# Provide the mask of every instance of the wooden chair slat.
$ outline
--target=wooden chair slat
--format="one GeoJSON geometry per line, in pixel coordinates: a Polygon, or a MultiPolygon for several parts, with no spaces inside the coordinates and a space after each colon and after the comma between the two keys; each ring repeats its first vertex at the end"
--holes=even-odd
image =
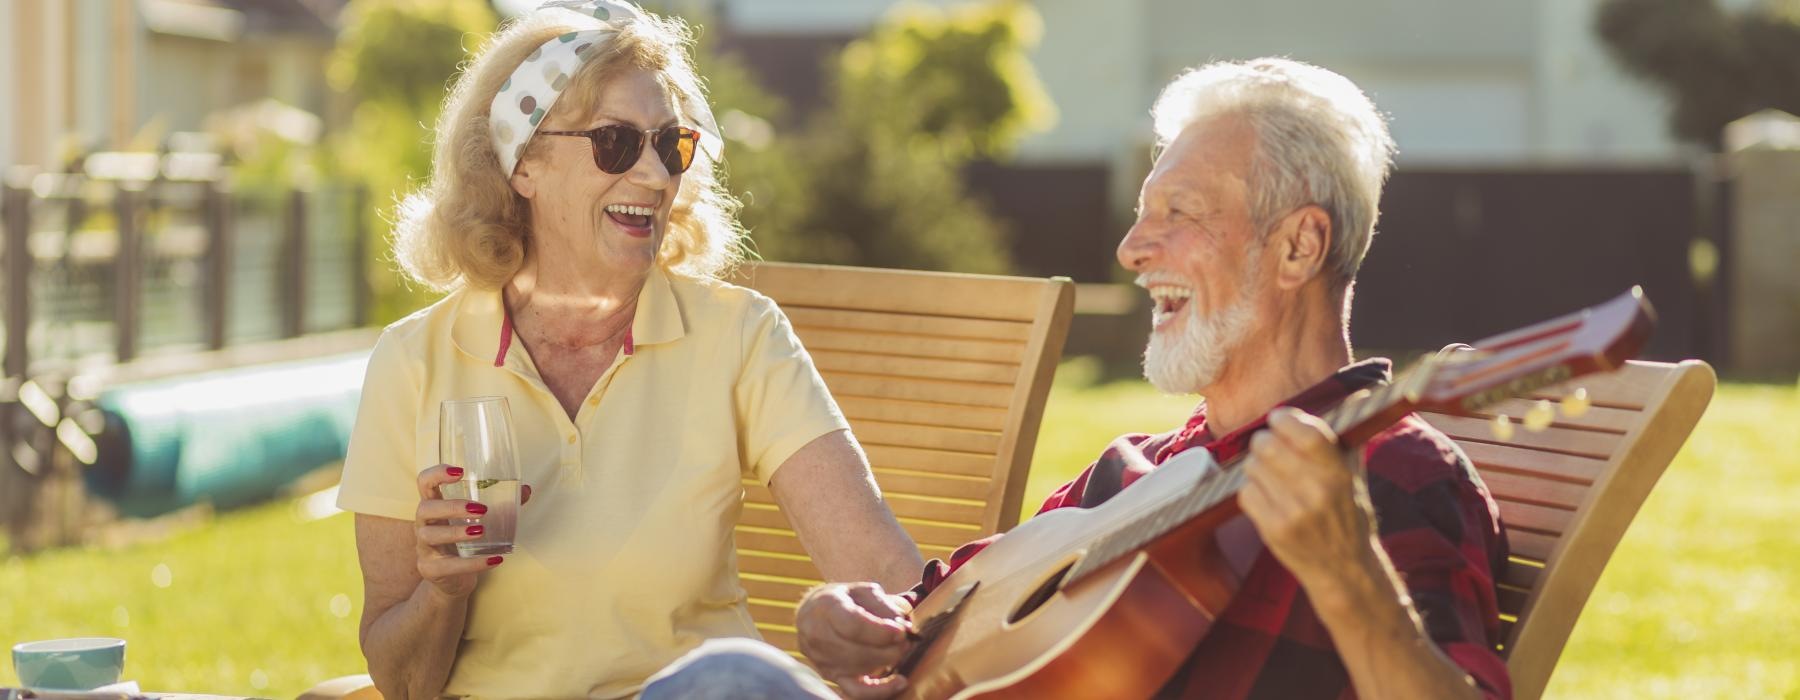
{"type": "Polygon", "coordinates": [[[818,581],[790,581],[745,574],[740,579],[740,583],[750,597],[776,601],[799,601],[807,590],[818,583],[818,581]]]}
{"type": "Polygon", "coordinates": [[[1559,535],[1565,531],[1574,518],[1574,512],[1570,510],[1505,500],[1497,500],[1500,510],[1503,524],[1509,529],[1522,528],[1545,533],[1559,535]]]}
{"type": "Polygon", "coordinates": [[[1005,427],[1007,411],[1001,409],[890,399],[859,397],[840,397],[837,403],[847,418],[931,426],[1000,431],[1005,427]]]}
{"type": "Polygon", "coordinates": [[[984,478],[956,478],[943,476],[925,475],[889,469],[875,468],[874,473],[884,496],[900,494],[985,501],[991,492],[991,480],[984,478]]]}
{"type": "Polygon", "coordinates": [[[781,309],[796,328],[814,328],[871,331],[933,337],[1004,341],[1022,344],[1030,339],[1031,323],[1022,321],[1000,321],[878,311],[819,308],[783,304],[781,309]]]}
{"type": "Polygon", "coordinates": [[[884,498],[897,517],[956,524],[980,521],[985,508],[984,504],[943,501],[902,493],[884,493],[884,498]]]}
{"type": "MultiPolygon", "coordinates": [[[[741,525],[734,530],[735,543],[739,550],[755,550],[774,553],[801,556],[806,556],[806,551],[792,531],[770,532],[741,525]]],[[[746,560],[740,559],[740,575],[756,574],[781,575],[776,573],[745,569],[746,560]]]]}
{"type": "Polygon", "coordinates": [[[872,466],[879,469],[920,471],[953,475],[993,477],[997,464],[997,456],[884,445],[864,445],[872,466]]]}
{"type": "MultiPolygon", "coordinates": [[[[820,580],[824,578],[810,560],[779,557],[761,553],[756,551],[740,549],[737,553],[740,569],[767,575],[810,580],[820,580]]],[[[798,601],[786,601],[792,603],[798,601]]]]}
{"type": "MultiPolygon", "coordinates": [[[[733,531],[737,546],[740,550],[754,550],[796,556],[807,556],[806,551],[795,534],[790,531],[771,532],[740,526],[733,531]]],[[[941,544],[922,542],[914,538],[920,552],[926,559],[948,557],[962,542],[941,544]]],[[[757,574],[780,575],[745,568],[744,562],[740,560],[739,574],[757,574]]],[[[910,528],[919,524],[902,520],[902,528],[910,528]]]]}
{"type": "Polygon", "coordinates": [[[778,629],[787,628],[792,628],[795,622],[795,608],[790,605],[776,605],[764,602],[760,599],[753,599],[747,603],[753,620],[761,627],[765,625],[778,629]]]}
{"type": "Polygon", "coordinates": [[[1511,446],[1459,440],[1458,445],[1475,465],[1480,473],[1501,472],[1587,485],[1599,477],[1607,467],[1607,461],[1511,446]]]}
{"type": "Polygon", "coordinates": [[[936,464],[947,458],[937,453],[946,452],[960,453],[966,456],[992,458],[996,453],[1001,437],[999,433],[947,427],[924,426],[868,420],[851,420],[851,428],[856,438],[866,449],[877,446],[916,450],[933,455],[929,462],[936,464]]]}
{"type": "Polygon", "coordinates": [[[1511,416],[1515,423],[1514,435],[1504,440],[1494,437],[1490,422],[1481,419],[1426,412],[1420,415],[1428,422],[1459,442],[1489,443],[1505,446],[1536,449],[1583,456],[1598,460],[1608,459],[1620,443],[1620,435],[1600,432],[1551,427],[1540,432],[1527,430],[1517,425],[1518,416],[1511,416]]]}
{"type": "MultiPolygon", "coordinates": [[[[1516,616],[1524,607],[1530,591],[1502,586],[1497,588],[1497,598],[1498,608],[1501,613],[1516,616]]],[[[789,617],[792,618],[792,610],[789,608],[789,617]]]]}
{"type": "MultiPolygon", "coordinates": [[[[884,492],[884,497],[890,508],[897,517],[953,524],[969,524],[980,522],[984,506],[979,503],[945,500],[911,494],[884,492]]],[[[774,499],[765,486],[751,486],[745,488],[745,503],[774,504],[774,499]]]]}
{"type": "Polygon", "coordinates": [[[1547,535],[1526,530],[1508,529],[1507,533],[1509,548],[1511,552],[1519,556],[1535,560],[1548,560],[1558,541],[1558,537],[1554,535],[1547,535]]]}
{"type": "Polygon", "coordinates": [[[980,340],[950,339],[934,337],[815,328],[796,329],[796,333],[805,347],[823,350],[917,358],[967,360],[994,363],[1015,364],[1020,361],[1024,347],[1023,343],[980,340]]]}
{"type": "Polygon", "coordinates": [[[797,635],[791,627],[768,624],[758,624],[757,627],[765,642],[784,650],[798,649],[797,635]]]}
{"type": "MultiPolygon", "coordinates": [[[[900,522],[917,544],[955,547],[984,535],[972,526],[961,526],[910,520],[900,522]]],[[[791,531],[792,525],[778,509],[760,505],[752,507],[747,505],[739,520],[739,524],[755,527],[791,531]]],[[[772,567],[792,571],[800,568],[759,561],[753,569],[741,562],[739,567],[761,573],[774,573],[772,567]]],[[[739,547],[749,547],[741,539],[739,547]]],[[[779,573],[785,576],[794,575],[790,573],[779,573]]],[[[810,562],[801,562],[810,567],[810,562]]]]}
{"type": "Polygon", "coordinates": [[[743,266],[733,281],[768,295],[782,305],[843,309],[876,309],[890,312],[938,315],[948,317],[1033,322],[1038,321],[1044,280],[976,275],[781,263],[763,263],[743,266]]]}
{"type": "Polygon", "coordinates": [[[1499,575],[1499,583],[1527,590],[1534,590],[1542,576],[1543,570],[1541,562],[1535,564],[1527,564],[1516,561],[1509,561],[1503,572],[1499,575]]]}
{"type": "Polygon", "coordinates": [[[1583,485],[1503,472],[1495,471],[1481,474],[1495,499],[1561,508],[1573,511],[1579,507],[1587,492],[1587,487],[1583,485]]]}
{"type": "MultiPolygon", "coordinates": [[[[905,357],[893,355],[835,351],[809,348],[809,352],[820,371],[836,371],[885,376],[992,383],[1012,385],[1020,375],[1017,363],[976,362],[960,359],[905,357]]],[[[802,334],[802,343],[807,342],[802,334]]]]}
{"type": "Polygon", "coordinates": [[[834,397],[854,396],[880,398],[888,398],[993,408],[1004,410],[1010,403],[1012,386],[999,384],[898,378],[830,371],[822,371],[822,376],[834,397]]]}

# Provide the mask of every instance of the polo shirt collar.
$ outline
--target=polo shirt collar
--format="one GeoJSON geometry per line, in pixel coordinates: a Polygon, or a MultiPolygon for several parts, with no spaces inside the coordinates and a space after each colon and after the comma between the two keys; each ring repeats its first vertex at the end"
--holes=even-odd
{"type": "MultiPolygon", "coordinates": [[[[505,308],[502,291],[497,289],[466,289],[459,300],[452,331],[453,342],[463,353],[496,366],[504,366],[507,356],[516,344],[509,314],[505,308]]],[[[623,351],[626,355],[634,354],[637,347],[675,341],[685,336],[685,325],[679,302],[665,273],[660,267],[653,267],[640,294],[632,326],[626,335],[623,351]]]]}

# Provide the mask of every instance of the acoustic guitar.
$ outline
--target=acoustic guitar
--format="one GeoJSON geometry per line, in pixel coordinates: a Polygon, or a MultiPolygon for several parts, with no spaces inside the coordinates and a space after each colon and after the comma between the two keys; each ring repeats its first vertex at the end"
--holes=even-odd
{"type": "MultiPolygon", "coordinates": [[[[1218,465],[1205,450],[1193,449],[1174,456],[1098,507],[1059,509],[1031,518],[966,562],[914,609],[918,640],[894,671],[906,675],[911,698],[1053,698],[1103,687],[1109,697],[1149,697],[1175,673],[1235,594],[1249,562],[1220,547],[1219,528],[1240,513],[1235,496],[1246,480],[1239,459],[1218,465]]],[[[1638,288],[1607,303],[1480,341],[1472,349],[1426,358],[1391,383],[1352,395],[1322,415],[1346,447],[1358,446],[1416,409],[1469,414],[1490,404],[1586,374],[1616,369],[1640,350],[1654,326],[1654,313],[1638,288]]],[[[1549,402],[1540,402],[1522,421],[1527,430],[1548,427],[1556,412],[1549,402]]],[[[1560,402],[1568,415],[1585,410],[1585,395],[1580,391],[1560,402]]],[[[1509,419],[1497,416],[1496,434],[1504,439],[1513,428],[1509,419]]]]}

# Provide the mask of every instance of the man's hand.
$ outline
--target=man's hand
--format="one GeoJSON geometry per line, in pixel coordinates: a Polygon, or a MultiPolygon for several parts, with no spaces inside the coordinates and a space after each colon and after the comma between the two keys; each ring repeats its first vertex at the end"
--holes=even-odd
{"type": "Polygon", "coordinates": [[[899,675],[872,677],[896,664],[909,648],[910,606],[902,597],[888,594],[876,583],[828,584],[815,589],[806,596],[795,615],[800,649],[815,665],[823,677],[836,683],[848,697],[858,700],[892,697],[906,688],[905,678],[899,675]]]}
{"type": "Polygon", "coordinates": [[[1360,462],[1339,448],[1335,434],[1321,418],[1284,406],[1270,413],[1267,430],[1257,433],[1251,440],[1247,483],[1239,494],[1239,503],[1270,551],[1288,568],[1309,592],[1331,588],[1348,576],[1367,576],[1377,556],[1372,531],[1372,518],[1360,462]]]}

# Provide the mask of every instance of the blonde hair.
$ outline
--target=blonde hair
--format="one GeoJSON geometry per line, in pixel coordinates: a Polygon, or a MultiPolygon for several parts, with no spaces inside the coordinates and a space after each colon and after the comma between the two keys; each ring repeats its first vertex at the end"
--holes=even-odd
{"type": "MultiPolygon", "coordinates": [[[[436,127],[433,171],[428,183],[401,203],[395,229],[394,254],[407,276],[440,292],[466,285],[489,290],[504,285],[523,266],[531,230],[529,204],[510,186],[510,174],[503,171],[490,136],[489,105],[514,70],[540,45],[566,32],[593,29],[576,14],[559,11],[537,11],[511,22],[494,35],[454,80],[436,127]]],[[[677,101],[677,108],[688,124],[706,97],[688,54],[693,41],[681,20],[645,14],[646,19],[615,22],[618,32],[598,47],[574,76],[546,119],[596,113],[604,83],[626,68],[652,70],[677,101]]],[[[735,216],[740,205],[723,186],[718,170],[721,165],[702,148],[682,181],[672,207],[668,231],[656,258],[665,271],[693,277],[718,277],[743,257],[743,230],[735,216]]],[[[543,139],[532,138],[523,159],[541,153],[543,139]]]]}
{"type": "Polygon", "coordinates": [[[1354,279],[1374,235],[1382,186],[1389,172],[1395,147],[1382,116],[1364,93],[1347,78],[1323,68],[1284,58],[1262,58],[1244,62],[1213,62],[1183,74],[1165,88],[1151,110],[1159,149],[1172,143],[1186,127],[1212,115],[1229,114],[1244,117],[1258,135],[1249,178],[1251,216],[1259,237],[1290,211],[1312,203],[1328,211],[1333,229],[1326,269],[1341,287],[1354,279]]]}

